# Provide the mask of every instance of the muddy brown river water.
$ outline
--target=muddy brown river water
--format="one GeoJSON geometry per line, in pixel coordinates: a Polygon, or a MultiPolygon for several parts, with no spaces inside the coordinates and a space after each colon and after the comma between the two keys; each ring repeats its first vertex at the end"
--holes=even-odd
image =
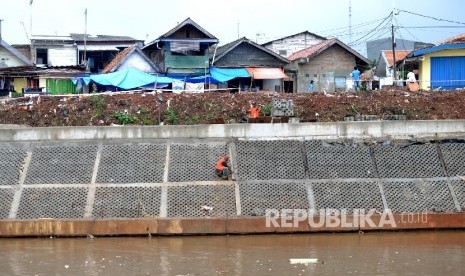
{"type": "Polygon", "coordinates": [[[445,275],[465,275],[465,231],[429,231],[421,232],[345,233],[270,235],[156,237],[74,238],[0,239],[0,275],[197,275],[445,275]],[[289,259],[318,259],[316,264],[291,264],[289,259]]]}

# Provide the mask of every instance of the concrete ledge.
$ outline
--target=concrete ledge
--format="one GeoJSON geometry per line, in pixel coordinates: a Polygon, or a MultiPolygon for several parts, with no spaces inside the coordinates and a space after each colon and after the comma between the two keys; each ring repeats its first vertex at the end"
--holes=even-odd
{"type": "MultiPolygon", "coordinates": [[[[273,225],[267,226],[265,217],[259,217],[211,218],[165,219],[156,218],[150,219],[119,219],[97,220],[63,220],[41,219],[33,221],[27,220],[8,220],[0,221],[0,237],[32,237],[43,236],[72,237],[93,235],[94,236],[115,236],[132,235],[136,236],[153,235],[195,235],[218,234],[246,234],[269,233],[286,233],[335,232],[378,231],[393,231],[427,229],[465,229],[465,213],[412,213],[408,214],[393,214],[395,225],[380,225],[381,214],[370,217],[376,227],[361,223],[356,216],[348,216],[346,222],[350,226],[330,226],[312,227],[308,221],[301,221],[294,225],[284,227],[273,225]]],[[[323,216],[312,219],[315,223],[326,220],[323,216]]],[[[292,218],[285,218],[286,223],[292,223],[292,218]]]]}
{"type": "Polygon", "coordinates": [[[82,127],[1,128],[0,141],[4,142],[19,141],[42,141],[112,139],[160,139],[183,138],[262,138],[267,137],[276,138],[309,137],[313,139],[342,138],[383,138],[387,137],[395,139],[430,137],[442,138],[465,134],[465,120],[442,120],[440,121],[377,121],[355,122],[307,123],[247,124],[221,124],[185,126],[126,126],[82,127]]]}

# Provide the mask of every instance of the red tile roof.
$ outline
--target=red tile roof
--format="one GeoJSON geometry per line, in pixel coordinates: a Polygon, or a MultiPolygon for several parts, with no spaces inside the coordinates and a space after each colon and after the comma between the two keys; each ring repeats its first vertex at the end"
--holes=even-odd
{"type": "Polygon", "coordinates": [[[448,38],[438,43],[438,44],[451,43],[465,43],[465,33],[461,34],[459,34],[459,35],[448,38]]]}
{"type": "MultiPolygon", "coordinates": [[[[412,50],[397,50],[395,51],[395,55],[396,63],[401,60],[405,58],[411,51],[412,50]]],[[[387,61],[389,67],[392,67],[393,65],[393,51],[391,50],[383,50],[384,55],[387,61]]]]}
{"type": "Polygon", "coordinates": [[[125,49],[119,53],[117,55],[104,69],[102,72],[103,73],[108,73],[122,61],[136,46],[135,45],[125,49]]]}
{"type": "Polygon", "coordinates": [[[290,55],[288,58],[290,61],[297,60],[297,59],[310,57],[317,54],[331,45],[335,42],[335,39],[329,39],[310,47],[297,52],[290,55]]]}

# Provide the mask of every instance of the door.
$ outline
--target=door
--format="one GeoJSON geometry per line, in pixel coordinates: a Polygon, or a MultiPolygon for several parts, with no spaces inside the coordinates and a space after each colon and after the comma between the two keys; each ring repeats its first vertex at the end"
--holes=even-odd
{"type": "Polygon", "coordinates": [[[431,57],[431,89],[448,90],[453,90],[457,88],[461,88],[465,87],[465,56],[457,56],[453,57],[431,57]]]}

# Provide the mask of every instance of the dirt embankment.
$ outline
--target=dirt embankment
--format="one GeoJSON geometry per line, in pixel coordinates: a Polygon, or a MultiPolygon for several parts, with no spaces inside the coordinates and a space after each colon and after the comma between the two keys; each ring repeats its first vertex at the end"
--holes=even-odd
{"type": "Polygon", "coordinates": [[[158,96],[153,93],[137,93],[58,96],[42,96],[0,100],[0,124],[12,124],[38,127],[57,126],[96,126],[120,124],[157,125],[160,121],[166,124],[182,124],[186,125],[212,123],[218,118],[222,118],[226,122],[238,122],[247,115],[250,101],[255,100],[258,104],[269,105],[273,98],[293,99],[295,109],[295,116],[299,117],[301,121],[320,121],[324,122],[341,121],[347,116],[364,115],[375,115],[381,119],[386,115],[405,115],[408,120],[422,120],[465,119],[465,90],[446,92],[422,92],[408,93],[402,88],[391,88],[377,91],[326,95],[321,93],[307,94],[308,93],[288,94],[268,92],[248,92],[236,94],[214,92],[195,94],[178,94],[166,93],[162,94],[163,102],[159,103],[158,96]]]}

